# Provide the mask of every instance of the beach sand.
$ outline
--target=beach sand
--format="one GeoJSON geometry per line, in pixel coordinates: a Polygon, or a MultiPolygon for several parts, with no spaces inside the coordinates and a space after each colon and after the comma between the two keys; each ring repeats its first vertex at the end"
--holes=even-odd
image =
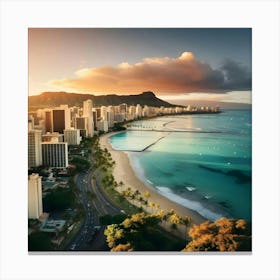
{"type": "MultiPolygon", "coordinates": [[[[118,190],[120,191],[129,187],[133,190],[139,190],[143,195],[145,191],[149,191],[150,195],[149,201],[153,202],[158,204],[162,210],[167,211],[174,208],[175,213],[182,217],[188,216],[191,218],[192,224],[198,224],[206,220],[205,218],[200,215],[196,212],[186,208],[172,201],[158,193],[154,188],[143,183],[135,174],[131,165],[128,157],[126,153],[121,151],[114,150],[109,142],[109,137],[120,132],[115,132],[111,133],[105,134],[100,137],[100,144],[103,149],[107,148],[116,164],[113,173],[115,180],[118,182],[122,181],[124,184],[123,188],[118,190]]],[[[152,212],[151,207],[144,209],[148,212],[152,212]]]]}

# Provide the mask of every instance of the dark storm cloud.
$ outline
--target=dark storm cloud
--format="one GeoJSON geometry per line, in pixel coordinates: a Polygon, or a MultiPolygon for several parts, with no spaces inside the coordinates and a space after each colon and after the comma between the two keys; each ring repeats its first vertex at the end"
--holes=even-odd
{"type": "Polygon", "coordinates": [[[145,58],[136,64],[122,63],[115,67],[111,66],[79,69],[76,73],[77,78],[67,78],[60,80],[51,81],[50,84],[64,89],[80,91],[110,93],[137,93],[147,90],[151,90],[160,94],[170,94],[200,92],[207,92],[224,93],[232,91],[242,91],[251,89],[251,74],[249,70],[241,64],[231,60],[227,60],[220,69],[213,69],[209,63],[200,61],[190,52],[184,52],[177,58],[161,57],[145,58]]]}
{"type": "Polygon", "coordinates": [[[248,68],[239,63],[236,62],[231,60],[226,60],[221,69],[224,73],[224,83],[223,88],[226,90],[230,90],[228,89],[235,90],[241,90],[239,91],[246,90],[251,90],[252,84],[251,73],[248,68]]]}

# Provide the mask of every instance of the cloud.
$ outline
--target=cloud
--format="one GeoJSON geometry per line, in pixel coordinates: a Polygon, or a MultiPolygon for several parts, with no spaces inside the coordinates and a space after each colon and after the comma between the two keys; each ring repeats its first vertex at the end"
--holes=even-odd
{"type": "Polygon", "coordinates": [[[169,94],[199,92],[208,92],[223,93],[235,90],[251,90],[251,74],[244,66],[228,59],[220,69],[213,69],[208,63],[199,61],[191,52],[184,52],[178,58],[162,57],[145,58],[140,62],[133,64],[123,62],[115,67],[107,66],[96,68],[84,68],[79,70],[75,73],[76,77],[50,81],[49,85],[55,86],[65,90],[74,90],[79,92],[104,93],[119,93],[126,94],[137,93],[150,90],[159,94],[169,94]]]}
{"type": "Polygon", "coordinates": [[[224,70],[225,79],[224,86],[225,90],[229,88],[233,88],[236,90],[246,90],[251,89],[251,74],[246,67],[243,66],[239,63],[237,63],[231,60],[226,60],[222,67],[223,72],[224,70]]]}

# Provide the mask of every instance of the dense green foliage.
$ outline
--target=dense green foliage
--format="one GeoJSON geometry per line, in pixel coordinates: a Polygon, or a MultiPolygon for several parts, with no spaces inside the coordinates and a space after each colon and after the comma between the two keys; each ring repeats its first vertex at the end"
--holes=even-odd
{"type": "Polygon", "coordinates": [[[159,224],[162,220],[162,216],[161,213],[157,214],[148,214],[141,212],[132,215],[119,224],[112,224],[107,226],[104,232],[108,245],[111,249],[111,251],[178,251],[183,245],[181,240],[177,239],[176,240],[172,239],[163,233],[162,229],[160,229],[159,224]]]}
{"type": "Polygon", "coordinates": [[[90,168],[90,162],[87,160],[83,158],[79,157],[74,157],[72,158],[70,163],[76,166],[76,170],[79,172],[82,172],[90,168]]]}
{"type": "Polygon", "coordinates": [[[51,237],[49,233],[41,232],[33,232],[35,233],[31,233],[28,237],[28,250],[31,251],[46,251],[53,250],[53,247],[51,241],[51,237]]]}
{"type": "Polygon", "coordinates": [[[127,215],[123,214],[114,215],[114,216],[108,214],[108,215],[101,216],[99,219],[100,223],[103,225],[118,224],[123,222],[127,217],[127,215]]]}
{"type": "Polygon", "coordinates": [[[126,130],[126,127],[119,123],[116,123],[113,128],[113,131],[122,131],[126,130]]]}
{"type": "Polygon", "coordinates": [[[74,202],[74,195],[71,189],[63,189],[59,188],[52,191],[43,198],[43,200],[44,212],[48,212],[57,211],[63,210],[72,206],[74,202]]]}

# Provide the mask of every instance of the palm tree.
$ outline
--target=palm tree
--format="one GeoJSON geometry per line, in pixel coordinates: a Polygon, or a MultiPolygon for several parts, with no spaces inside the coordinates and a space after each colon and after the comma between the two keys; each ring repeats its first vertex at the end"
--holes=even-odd
{"type": "Polygon", "coordinates": [[[185,227],[185,236],[187,240],[187,230],[191,222],[191,218],[188,216],[183,217],[185,218],[181,218],[181,222],[185,227]]]}
{"type": "Polygon", "coordinates": [[[144,193],[144,197],[147,199],[151,198],[150,197],[150,195],[149,191],[145,191],[144,193]]]}
{"type": "Polygon", "coordinates": [[[175,213],[171,215],[170,214],[169,220],[171,223],[172,230],[173,229],[177,229],[178,224],[181,224],[181,217],[175,213]]]}

